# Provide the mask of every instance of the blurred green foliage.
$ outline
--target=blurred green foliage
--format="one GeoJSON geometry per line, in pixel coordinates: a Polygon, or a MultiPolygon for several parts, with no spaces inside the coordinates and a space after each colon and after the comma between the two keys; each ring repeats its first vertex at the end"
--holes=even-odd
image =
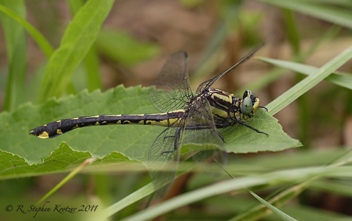
{"type": "MultiPolygon", "coordinates": [[[[106,210],[99,206],[99,214],[88,214],[90,219],[113,216],[117,220],[131,215],[151,218],[161,215],[168,210],[167,219],[256,220],[266,216],[265,220],[275,220],[284,217],[289,220],[350,220],[352,215],[345,207],[351,203],[351,176],[350,171],[351,154],[346,150],[351,144],[344,141],[343,134],[350,130],[348,123],[352,117],[351,68],[341,73],[335,70],[351,59],[351,2],[347,0],[305,0],[289,1],[271,0],[243,1],[231,0],[211,1],[197,0],[187,1],[181,0],[155,4],[153,10],[137,0],[125,2],[133,5],[125,15],[140,19],[136,24],[143,25],[146,18],[137,14],[144,7],[158,23],[153,30],[138,30],[139,36],[128,30],[114,28],[108,16],[123,6],[121,2],[93,0],[86,1],[70,0],[60,2],[41,0],[26,1],[20,0],[0,0],[1,22],[8,64],[0,66],[0,88],[2,101],[0,117],[0,132],[2,151],[1,177],[16,178],[35,175],[40,177],[3,180],[0,185],[0,191],[3,209],[8,204],[33,204],[62,179],[43,175],[70,171],[93,153],[100,158],[84,171],[90,174],[75,177],[61,189],[79,187],[70,194],[51,194],[50,201],[69,205],[96,204],[107,206],[106,210]],[[179,200],[163,202],[156,209],[144,210],[138,213],[146,202],[144,198],[154,191],[147,173],[130,172],[131,160],[144,160],[150,144],[162,128],[146,128],[134,127],[118,129],[111,127],[73,131],[68,137],[68,145],[58,140],[42,141],[28,135],[29,129],[56,119],[86,115],[155,112],[148,99],[148,89],[135,88],[127,89],[121,87],[101,93],[98,89],[105,91],[107,83],[115,84],[114,79],[103,74],[102,70],[108,67],[116,72],[128,74],[132,80],[138,80],[133,71],[138,67],[147,72],[175,49],[182,33],[189,37],[188,46],[198,46],[204,36],[192,31],[182,17],[193,18],[190,14],[210,19],[207,44],[198,50],[198,62],[191,80],[201,82],[216,72],[223,69],[222,63],[235,62],[243,51],[261,43],[265,39],[271,54],[283,52],[277,45],[287,45],[292,52],[287,61],[264,58],[260,59],[277,67],[254,79],[247,85],[238,85],[237,76],[228,75],[224,82],[240,93],[245,89],[259,91],[272,101],[268,106],[271,115],[295,104],[297,109],[284,117],[295,119],[294,129],[304,147],[290,152],[242,155],[230,155],[226,171],[241,178],[226,182],[228,190],[236,191],[236,195],[220,195],[218,184],[221,190],[226,187],[219,181],[229,178],[225,173],[217,177],[211,177],[204,173],[212,171],[213,165],[204,165],[195,168],[195,175],[185,187],[191,192],[180,195],[179,200]],[[274,98],[275,83],[287,74],[287,69],[310,76],[299,76],[279,99],[274,98]],[[314,54],[330,54],[334,46],[342,44],[346,50],[334,51],[337,55],[320,62],[321,67],[302,65],[314,54]],[[339,210],[320,204],[320,208],[313,208],[317,203],[312,200],[318,195],[329,201],[329,194],[337,195],[337,203],[339,210]],[[248,187],[266,197],[264,202],[249,195],[248,187]],[[38,62],[32,48],[39,48],[44,58],[38,62]],[[187,212],[174,210],[182,205],[188,205],[187,212]],[[64,17],[62,10],[69,7],[70,18],[64,17]],[[182,12],[182,16],[171,18],[173,11],[182,12]],[[118,176],[105,175],[109,171],[119,171],[118,176]],[[262,24],[268,16],[272,16],[271,24],[262,24]],[[321,146],[328,146],[329,150],[317,151],[321,146]],[[137,66],[152,60],[157,62],[142,66],[137,66]],[[276,207],[269,210],[265,207],[268,203],[276,207]],[[127,148],[119,141],[126,138],[127,148]],[[86,138],[91,135],[96,137],[91,142],[86,138]],[[330,140],[339,140],[334,146],[330,144],[330,140]],[[113,163],[129,162],[121,166],[113,163]],[[86,189],[95,189],[86,195],[86,189]],[[29,100],[38,104],[26,104],[29,100]],[[165,32],[174,28],[176,32],[165,32]],[[139,38],[143,32],[147,37],[139,38]],[[298,198],[289,204],[286,202],[298,198]],[[35,74],[27,76],[30,71],[35,74]],[[201,188],[206,185],[207,191],[201,188]]],[[[280,142],[267,144],[259,138],[237,146],[242,131],[230,128],[224,131],[232,152],[278,151],[287,148],[291,140],[287,140],[286,146],[280,142]]],[[[15,219],[3,211],[1,215],[5,220],[15,219]]],[[[258,122],[259,126],[270,129],[271,125],[258,122]]],[[[45,218],[51,216],[57,218],[56,214],[45,214],[45,218]]],[[[264,113],[258,113],[262,117],[271,118],[264,113]]],[[[283,130],[292,130],[290,125],[283,130]]],[[[274,135],[270,140],[278,140],[274,135]]]]}

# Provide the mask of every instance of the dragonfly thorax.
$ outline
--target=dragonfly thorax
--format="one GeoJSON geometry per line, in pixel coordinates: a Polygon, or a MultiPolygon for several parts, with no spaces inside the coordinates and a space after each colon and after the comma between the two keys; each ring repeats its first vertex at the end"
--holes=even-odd
{"type": "MultiPolygon", "coordinates": [[[[211,110],[214,116],[214,118],[220,118],[227,119],[235,117],[235,112],[237,111],[238,113],[239,109],[239,106],[235,108],[237,110],[234,110],[234,101],[233,99],[234,95],[222,90],[218,89],[210,88],[207,93],[207,100],[208,100],[211,107],[211,110]]],[[[236,100],[235,102],[239,104],[236,100]]]]}
{"type": "Polygon", "coordinates": [[[208,100],[211,107],[212,112],[214,116],[214,118],[227,119],[227,120],[236,118],[237,119],[241,119],[242,117],[245,119],[249,118],[255,115],[255,113],[259,106],[260,101],[250,90],[246,90],[243,95],[243,99],[236,97],[232,94],[222,90],[218,89],[211,88],[205,93],[202,94],[206,94],[208,100]]]}

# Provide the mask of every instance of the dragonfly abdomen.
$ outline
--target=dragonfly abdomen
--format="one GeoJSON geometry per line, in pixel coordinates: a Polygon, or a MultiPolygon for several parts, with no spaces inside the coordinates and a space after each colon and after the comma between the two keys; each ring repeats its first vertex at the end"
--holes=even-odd
{"type": "Polygon", "coordinates": [[[127,115],[101,115],[95,116],[81,117],[69,119],[58,120],[36,128],[31,130],[30,134],[32,134],[40,138],[44,139],[48,138],[52,138],[77,128],[85,127],[90,126],[109,125],[116,124],[140,124],[149,125],[170,126],[174,122],[180,118],[184,112],[183,110],[176,111],[167,113],[153,114],[127,115]]]}
{"type": "Polygon", "coordinates": [[[169,126],[172,116],[168,116],[167,112],[162,114],[152,114],[130,115],[100,115],[96,116],[82,117],[67,119],[60,120],[46,124],[46,125],[38,127],[32,130],[31,130],[30,134],[34,134],[33,135],[43,139],[56,137],[57,136],[77,128],[91,126],[107,125],[116,124],[145,124],[152,125],[169,126]]]}

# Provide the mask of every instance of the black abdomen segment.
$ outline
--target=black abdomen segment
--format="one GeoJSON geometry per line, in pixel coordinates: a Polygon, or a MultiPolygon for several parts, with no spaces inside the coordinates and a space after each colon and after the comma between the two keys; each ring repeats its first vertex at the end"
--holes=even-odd
{"type": "Polygon", "coordinates": [[[49,123],[46,125],[35,128],[29,133],[44,139],[48,138],[52,138],[77,128],[89,126],[93,126],[115,124],[144,124],[153,125],[168,126],[183,115],[184,111],[177,111],[173,112],[158,114],[153,114],[131,115],[101,115],[97,116],[81,117],[69,119],[65,119],[54,122],[49,123]]]}

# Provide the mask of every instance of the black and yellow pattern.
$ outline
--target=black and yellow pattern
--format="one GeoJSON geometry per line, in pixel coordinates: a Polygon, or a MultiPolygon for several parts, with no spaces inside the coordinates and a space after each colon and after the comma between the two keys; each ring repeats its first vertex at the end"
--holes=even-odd
{"type": "MultiPolygon", "coordinates": [[[[117,124],[132,124],[153,125],[169,127],[177,121],[183,118],[185,113],[185,109],[181,109],[170,112],[156,114],[120,115],[106,115],[88,116],[68,119],[64,119],[49,123],[31,130],[30,134],[31,134],[43,139],[52,138],[75,129],[90,126],[110,125],[117,124]]],[[[241,118],[247,119],[248,117],[252,117],[259,106],[259,98],[255,97],[251,91],[247,90],[243,95],[243,99],[236,97],[232,94],[222,90],[211,88],[209,90],[196,98],[197,99],[205,99],[209,102],[216,127],[221,128],[234,125],[234,124],[238,123],[246,125],[244,122],[242,123],[241,118]]],[[[258,132],[257,130],[249,126],[247,126],[258,132]]],[[[199,125],[199,127],[205,127],[200,125],[199,125]]]]}
{"type": "MultiPolygon", "coordinates": [[[[260,47],[260,46],[253,50],[235,64],[223,72],[209,80],[204,82],[198,86],[195,95],[192,91],[189,83],[187,71],[187,63],[188,55],[184,52],[177,53],[171,56],[162,69],[157,78],[152,85],[156,88],[150,92],[150,100],[154,107],[162,113],[156,114],[124,115],[101,115],[59,120],[31,130],[31,134],[43,139],[57,136],[77,128],[92,126],[118,124],[133,124],[165,126],[166,128],[155,140],[149,149],[148,160],[148,166],[153,183],[157,186],[162,185],[173,180],[176,169],[176,163],[179,158],[179,150],[183,144],[197,143],[206,146],[214,146],[214,152],[218,151],[222,152],[223,157],[226,158],[226,152],[223,146],[224,140],[222,136],[217,130],[217,128],[225,128],[236,124],[240,124],[252,129],[256,132],[266,134],[247,124],[244,120],[253,116],[258,108],[266,108],[259,105],[259,99],[249,90],[245,91],[242,98],[235,97],[233,94],[217,89],[212,88],[212,85],[220,78],[242,63],[249,59],[260,47]],[[157,170],[161,168],[165,169],[163,171],[157,170]]],[[[161,195],[165,194],[164,190],[161,195]]]]}
{"type": "Polygon", "coordinates": [[[52,138],[77,128],[85,127],[90,126],[109,125],[118,124],[134,124],[153,125],[164,126],[168,127],[176,121],[181,118],[184,113],[184,110],[178,110],[163,114],[151,114],[129,115],[104,115],[81,117],[68,119],[64,119],[49,123],[31,130],[30,134],[32,134],[40,138],[44,139],[48,138],[52,138]]]}

